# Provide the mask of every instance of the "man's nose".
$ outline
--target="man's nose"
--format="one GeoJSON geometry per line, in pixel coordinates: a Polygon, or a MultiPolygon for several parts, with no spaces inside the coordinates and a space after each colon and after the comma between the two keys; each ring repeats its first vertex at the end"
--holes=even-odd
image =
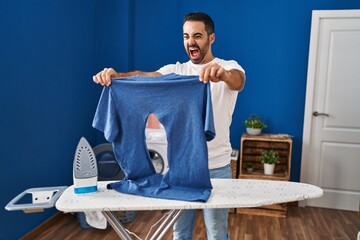
{"type": "Polygon", "coordinates": [[[191,45],[196,43],[195,38],[191,37],[189,39],[189,44],[191,45]]]}

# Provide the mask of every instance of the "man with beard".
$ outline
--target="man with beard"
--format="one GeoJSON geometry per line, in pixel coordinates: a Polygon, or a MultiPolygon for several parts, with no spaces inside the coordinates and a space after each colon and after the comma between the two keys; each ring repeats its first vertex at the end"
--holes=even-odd
{"type": "MultiPolygon", "coordinates": [[[[232,148],[230,142],[230,133],[229,128],[232,120],[232,116],[235,106],[238,92],[242,90],[245,83],[245,70],[235,61],[228,61],[214,57],[211,47],[215,40],[214,25],[213,20],[207,14],[199,12],[194,12],[185,15],[183,23],[183,37],[185,49],[190,59],[188,62],[165,65],[165,66],[154,72],[147,72],[137,71],[125,73],[116,72],[113,68],[106,68],[93,77],[93,81],[104,86],[109,86],[112,78],[128,77],[137,75],[150,76],[155,76],[173,73],[181,75],[199,75],[199,80],[205,83],[210,81],[216,137],[212,141],[208,142],[208,163],[211,178],[231,178],[230,157],[232,148]]],[[[209,240],[215,240],[230,239],[227,233],[228,223],[228,209],[203,209],[204,220],[206,227],[207,236],[209,240]]],[[[173,233],[174,239],[192,239],[192,235],[195,223],[197,210],[185,210],[175,224],[173,233]]]]}

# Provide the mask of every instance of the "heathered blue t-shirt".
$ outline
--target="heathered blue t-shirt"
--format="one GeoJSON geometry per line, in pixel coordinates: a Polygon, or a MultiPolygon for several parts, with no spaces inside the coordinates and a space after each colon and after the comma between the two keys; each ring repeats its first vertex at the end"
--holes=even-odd
{"type": "Polygon", "coordinates": [[[112,142],[115,155],[118,162],[125,174],[125,178],[121,181],[109,184],[108,187],[120,192],[158,198],[205,202],[209,198],[212,188],[209,175],[208,164],[208,154],[206,141],[212,140],[215,136],[215,132],[213,120],[210,86],[199,81],[198,76],[185,76],[174,74],[150,77],[140,76],[112,79],[112,83],[109,87],[105,87],[100,98],[93,122],[93,127],[103,132],[107,141],[112,142]],[[164,127],[167,135],[168,149],[167,149],[169,169],[164,175],[156,173],[150,158],[145,139],[145,130],[147,119],[151,113],[155,114],[164,127]]]}

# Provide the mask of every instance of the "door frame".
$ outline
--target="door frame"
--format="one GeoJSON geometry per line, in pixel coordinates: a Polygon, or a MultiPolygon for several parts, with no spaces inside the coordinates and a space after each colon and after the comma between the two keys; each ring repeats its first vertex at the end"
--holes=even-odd
{"type": "MultiPolygon", "coordinates": [[[[318,52],[319,42],[319,33],[321,21],[324,19],[347,18],[358,17],[360,13],[360,10],[313,10],[312,13],[311,29],[309,51],[308,63],[307,78],[306,95],[304,116],[303,133],[302,146],[301,169],[300,182],[309,183],[309,179],[308,170],[311,164],[309,157],[310,156],[311,142],[311,137],[313,129],[313,119],[312,114],[314,110],[314,100],[316,81],[318,52]]],[[[300,206],[306,206],[306,200],[299,203],[300,206]]]]}

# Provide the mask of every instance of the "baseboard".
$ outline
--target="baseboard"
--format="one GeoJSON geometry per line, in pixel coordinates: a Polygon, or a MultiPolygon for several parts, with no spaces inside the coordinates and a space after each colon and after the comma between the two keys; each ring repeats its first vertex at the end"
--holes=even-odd
{"type": "Polygon", "coordinates": [[[49,228],[53,226],[62,218],[64,214],[61,212],[59,212],[55,214],[47,220],[32,230],[21,238],[19,239],[24,240],[32,240],[49,228]]]}

